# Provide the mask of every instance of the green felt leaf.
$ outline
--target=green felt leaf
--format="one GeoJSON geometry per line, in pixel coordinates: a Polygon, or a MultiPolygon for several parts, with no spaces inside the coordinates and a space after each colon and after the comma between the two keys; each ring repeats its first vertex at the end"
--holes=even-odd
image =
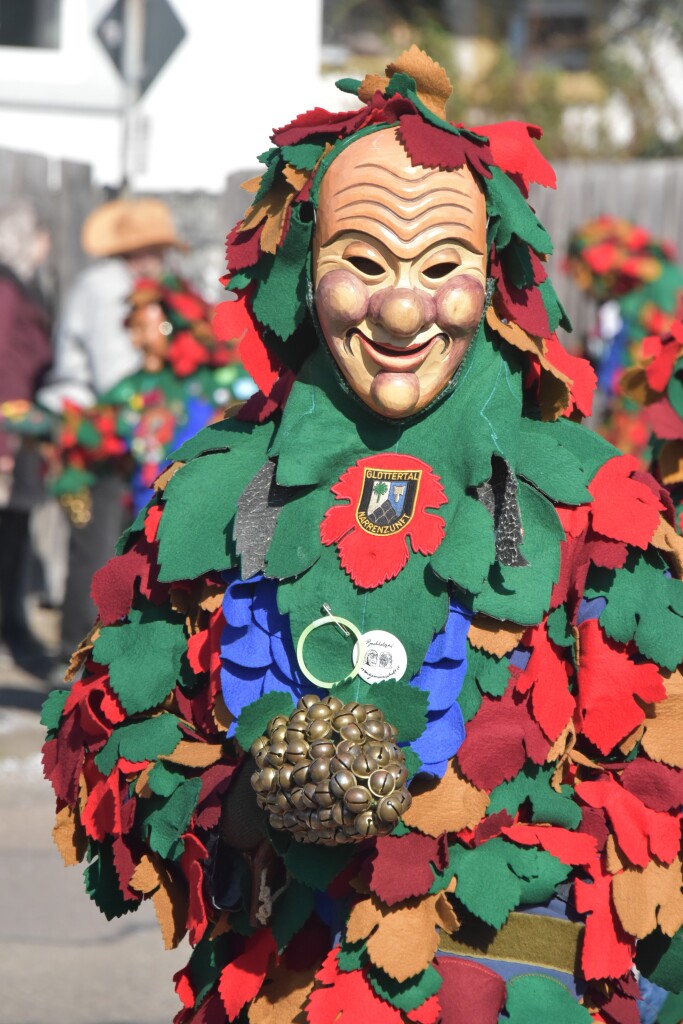
{"type": "Polygon", "coordinates": [[[579,1004],[569,991],[561,982],[544,975],[524,974],[508,980],[507,985],[506,1017],[499,1019],[507,1024],[529,1024],[533,1021],[547,1020],[557,1024],[590,1024],[592,1018],[588,1010],[579,1004]]]}
{"type": "Polygon", "coordinates": [[[592,500],[586,485],[590,480],[575,452],[562,444],[556,433],[545,428],[555,426],[523,418],[518,459],[516,468],[518,475],[533,483],[537,488],[554,501],[572,505],[586,504],[592,500]]]}
{"type": "Polygon", "coordinates": [[[273,428],[272,424],[264,424],[265,429],[257,428],[248,434],[235,433],[230,451],[216,452],[200,456],[182,467],[169,481],[164,493],[165,504],[158,531],[160,572],[159,579],[163,582],[196,578],[207,572],[224,570],[234,566],[235,558],[232,527],[238,499],[265,459],[273,428]]]}
{"type": "Polygon", "coordinates": [[[153,761],[163,754],[171,754],[182,737],[178,719],[168,712],[160,715],[116,727],[102,749],[94,758],[95,763],[102,773],[109,776],[120,756],[131,762],[153,761]]]}
{"type": "Polygon", "coordinates": [[[636,965],[645,977],[669,991],[676,993],[683,993],[683,929],[679,929],[672,938],[665,936],[657,929],[637,944],[636,965]]]}
{"type": "Polygon", "coordinates": [[[560,543],[565,536],[556,511],[552,504],[529,484],[519,480],[518,495],[524,537],[520,549],[528,564],[524,566],[503,566],[497,563],[490,569],[487,587],[473,601],[474,609],[500,619],[508,619],[524,625],[536,624],[541,621],[549,606],[552,588],[559,576],[560,554],[560,543]]]}
{"type": "MultiPolygon", "coordinates": [[[[408,747],[403,750],[407,772],[410,779],[419,772],[422,764],[421,758],[410,748],[408,747]]],[[[391,834],[401,834],[394,830],[391,834]]]]}
{"type": "Polygon", "coordinates": [[[577,828],[581,820],[581,810],[571,797],[571,787],[562,787],[562,793],[557,793],[551,786],[553,767],[546,768],[527,762],[523,769],[512,780],[502,783],[494,789],[486,812],[489,816],[505,809],[513,816],[525,800],[529,800],[533,809],[532,822],[547,823],[570,829],[577,828]]]}
{"type": "Polygon", "coordinates": [[[217,981],[225,965],[230,960],[230,948],[232,941],[230,935],[224,934],[214,938],[203,938],[192,951],[190,957],[187,968],[192,981],[192,989],[195,994],[195,1006],[198,1006],[217,981]]]}
{"type": "Polygon", "coordinates": [[[244,750],[248,751],[252,744],[259,736],[263,735],[270,720],[277,715],[290,715],[294,709],[294,702],[291,694],[281,691],[272,691],[264,694],[255,701],[245,706],[240,714],[235,734],[235,738],[244,750]]]}
{"type": "Polygon", "coordinates": [[[529,247],[514,238],[505,251],[505,263],[506,275],[510,280],[515,288],[522,289],[530,287],[534,284],[534,272],[529,247]]]}
{"type": "Polygon", "coordinates": [[[307,170],[312,170],[325,149],[323,144],[307,142],[302,142],[295,145],[287,146],[282,146],[280,150],[285,161],[298,169],[307,170]]]}
{"type": "Polygon", "coordinates": [[[171,453],[169,460],[187,462],[203,454],[232,449],[236,443],[236,437],[241,439],[241,435],[251,435],[254,431],[254,424],[245,422],[230,418],[213,423],[205,427],[171,453]]]}
{"type": "Polygon", "coordinates": [[[256,268],[250,268],[239,272],[233,273],[230,278],[229,287],[231,291],[237,291],[245,289],[249,286],[257,275],[256,268]]]}
{"type": "Polygon", "coordinates": [[[57,689],[50,692],[42,705],[40,719],[41,723],[50,733],[58,728],[62,715],[65,704],[70,692],[68,689],[61,690],[57,689]]]}
{"type": "Polygon", "coordinates": [[[510,849],[508,856],[508,862],[520,881],[521,888],[520,903],[529,905],[543,903],[551,898],[560,884],[565,881],[571,871],[571,867],[563,864],[559,859],[546,851],[529,848],[516,847],[509,843],[510,849]]]}
{"type": "Polygon", "coordinates": [[[338,967],[340,971],[349,972],[362,969],[367,962],[366,941],[362,941],[354,944],[343,943],[338,956],[338,967]]]}
{"type": "Polygon", "coordinates": [[[463,685],[457,699],[458,704],[463,715],[465,723],[470,722],[479,709],[483,699],[483,695],[476,682],[476,673],[471,660],[471,656],[475,649],[468,644],[468,652],[467,669],[463,685]]]}
{"type": "Polygon", "coordinates": [[[124,709],[131,715],[158,706],[174,688],[181,666],[181,659],[186,647],[187,641],[183,626],[179,621],[167,621],[167,617],[179,618],[167,609],[148,605],[141,611],[133,611],[128,615],[132,622],[102,628],[93,648],[93,657],[101,664],[109,666],[110,685],[119,698],[124,709]]]}
{"type": "Polygon", "coordinates": [[[674,670],[683,659],[683,588],[680,581],[665,576],[666,564],[659,554],[649,549],[645,553],[631,552],[623,568],[615,570],[593,570],[589,576],[590,594],[594,596],[601,594],[607,598],[607,604],[598,619],[609,636],[622,644],[633,640],[641,653],[664,668],[674,670]]]}
{"type": "Polygon", "coordinates": [[[329,504],[329,492],[320,487],[298,493],[282,507],[279,513],[275,530],[266,557],[267,575],[280,580],[299,576],[309,568],[321,554],[322,544],[320,536],[320,525],[325,511],[329,504]]]}
{"type": "Polygon", "coordinates": [[[679,1024],[683,1019],[683,993],[678,994],[670,994],[659,1013],[657,1020],[657,1024],[679,1024]]]}
{"type": "Polygon", "coordinates": [[[180,837],[186,831],[197,802],[201,788],[201,778],[183,780],[172,792],[169,797],[153,797],[140,802],[140,826],[142,835],[152,849],[164,858],[176,859],[183,854],[184,845],[180,837]]]}
{"type": "Polygon", "coordinates": [[[486,507],[471,495],[463,494],[447,520],[446,536],[432,558],[431,567],[443,580],[451,580],[460,587],[474,594],[480,593],[485,585],[490,566],[495,560],[495,536],[493,519],[486,507]]]}
{"type": "Polygon", "coordinates": [[[549,277],[537,287],[542,297],[545,308],[548,315],[550,331],[554,333],[560,325],[566,332],[571,332],[572,326],[571,322],[558,297],[550,278],[549,277]]]}
{"type": "Polygon", "coordinates": [[[163,761],[157,761],[154,765],[148,777],[148,784],[152,792],[159,796],[166,797],[170,797],[184,780],[182,772],[177,769],[167,766],[163,761]]]}
{"type": "Polygon", "coordinates": [[[509,682],[509,663],[507,658],[499,659],[483,650],[470,647],[468,651],[467,666],[467,674],[473,677],[481,692],[497,697],[503,695],[509,682]]]}
{"type": "Polygon", "coordinates": [[[353,846],[323,847],[302,843],[292,842],[283,856],[287,869],[295,879],[311,889],[325,891],[333,880],[345,867],[355,852],[353,846]]]}
{"type": "Polygon", "coordinates": [[[91,848],[98,854],[84,869],[85,888],[88,895],[98,907],[108,920],[112,920],[137,909],[141,902],[137,900],[125,900],[121,892],[118,876],[114,866],[113,851],[111,841],[101,843],[92,843],[91,848]]]}
{"type": "Polygon", "coordinates": [[[442,983],[442,977],[431,964],[426,970],[404,982],[397,981],[372,964],[368,971],[367,978],[375,992],[383,999],[403,1012],[408,1013],[416,1009],[439,991],[442,983]]]}
{"type": "Polygon", "coordinates": [[[280,954],[290,941],[301,929],[314,909],[315,897],[312,889],[292,878],[283,893],[277,900],[274,906],[272,929],[280,954]]]}
{"type": "Polygon", "coordinates": [[[74,494],[82,490],[91,488],[97,481],[97,477],[95,473],[73,467],[68,467],[56,477],[49,480],[49,489],[52,494],[57,497],[65,495],[74,494]]]}
{"type": "Polygon", "coordinates": [[[550,237],[521,194],[518,188],[504,172],[495,166],[491,168],[492,177],[481,179],[487,199],[487,207],[490,213],[492,222],[490,226],[497,249],[503,249],[509,245],[513,235],[524,241],[539,254],[549,254],[554,250],[550,237]]]}
{"type": "Polygon", "coordinates": [[[252,202],[254,204],[258,202],[266,196],[273,185],[278,170],[282,164],[279,147],[273,147],[258,156],[258,161],[266,165],[266,169],[263,174],[256,193],[252,202]]]}
{"type": "Polygon", "coordinates": [[[679,358],[675,364],[674,371],[671,376],[666,391],[666,395],[675,412],[683,419],[683,358],[679,358]]]}
{"type": "Polygon", "coordinates": [[[480,919],[498,929],[502,926],[509,914],[520,902],[522,888],[519,879],[509,866],[507,844],[501,838],[495,838],[472,850],[459,846],[451,849],[451,856],[456,869],[457,880],[457,898],[469,910],[480,919]]]}
{"type": "Polygon", "coordinates": [[[560,605],[549,614],[546,621],[547,630],[549,638],[558,646],[567,648],[575,646],[575,640],[569,618],[567,609],[565,605],[560,605]]]}
{"type": "Polygon", "coordinates": [[[120,555],[125,552],[128,540],[135,534],[139,533],[143,530],[148,510],[153,505],[158,505],[159,502],[155,495],[138,513],[133,522],[121,535],[115,547],[115,554],[120,555]]]}
{"type": "Polygon", "coordinates": [[[260,283],[254,295],[252,305],[253,313],[262,325],[270,329],[282,339],[287,339],[301,322],[306,312],[306,268],[313,225],[313,221],[303,221],[300,207],[294,205],[288,231],[276,254],[267,279],[260,283]]]}
{"type": "Polygon", "coordinates": [[[355,701],[368,704],[373,704],[383,711],[386,719],[397,729],[399,743],[410,742],[416,739],[423,733],[426,726],[426,714],[429,694],[412,686],[405,678],[399,681],[390,680],[370,685],[358,676],[354,679],[340,684],[332,688],[331,694],[338,697],[345,702],[355,701]]]}

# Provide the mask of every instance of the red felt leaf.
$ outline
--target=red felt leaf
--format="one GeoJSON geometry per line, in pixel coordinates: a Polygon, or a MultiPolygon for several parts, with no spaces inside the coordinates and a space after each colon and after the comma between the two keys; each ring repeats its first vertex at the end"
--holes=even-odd
{"type": "Polygon", "coordinates": [[[262,928],[247,938],[243,952],[223,968],[218,985],[218,990],[229,1021],[235,1020],[244,1006],[255,998],[259,991],[265,977],[271,956],[277,954],[277,946],[270,929],[262,928]]]}
{"type": "Polygon", "coordinates": [[[81,821],[88,836],[101,842],[107,835],[120,835],[124,832],[122,817],[122,798],[120,774],[116,767],[109,776],[101,777],[89,793],[85,807],[81,812],[81,821]]]}
{"type": "Polygon", "coordinates": [[[144,534],[146,539],[150,544],[156,540],[157,532],[163,509],[161,505],[154,505],[149,508],[145,518],[144,529],[144,534]]]}
{"type": "Polygon", "coordinates": [[[142,897],[140,893],[130,888],[129,884],[136,868],[137,864],[125,839],[117,836],[114,840],[112,845],[113,861],[123,899],[140,901],[142,897]]]}
{"type": "Polygon", "coordinates": [[[598,845],[596,839],[590,834],[572,832],[557,826],[544,826],[518,823],[502,829],[503,834],[519,845],[538,845],[544,850],[556,857],[564,864],[573,865],[589,865],[596,861],[598,853],[598,845]]]}
{"type": "Polygon", "coordinates": [[[654,403],[644,409],[643,415],[653,433],[662,440],[678,440],[683,439],[683,419],[673,408],[667,398],[663,398],[658,402],[654,403]]]}
{"type": "Polygon", "coordinates": [[[429,862],[437,863],[439,855],[439,840],[413,832],[407,835],[400,837],[387,836],[377,840],[371,864],[370,877],[370,888],[386,906],[392,906],[410,898],[426,894],[434,881],[434,875],[429,862]],[[406,870],[406,864],[410,864],[410,871],[406,870]]]}
{"type": "Polygon", "coordinates": [[[254,228],[243,230],[239,222],[226,237],[226,252],[228,271],[233,273],[255,265],[261,257],[260,238],[266,222],[262,222],[254,228]]]}
{"type": "Polygon", "coordinates": [[[185,833],[182,837],[184,845],[184,851],[180,859],[180,863],[188,885],[188,909],[186,926],[189,933],[191,945],[196,945],[202,938],[208,925],[208,920],[203,892],[204,886],[204,870],[203,866],[207,859],[208,855],[207,849],[193,833],[185,833]]]}
{"type": "Polygon", "coordinates": [[[265,395],[262,391],[258,391],[249,398],[237,414],[237,419],[249,422],[263,423],[285,404],[295,380],[295,375],[289,370],[283,368],[269,395],[265,395]]]}
{"type": "Polygon", "coordinates": [[[208,364],[211,358],[209,349],[197,339],[191,331],[185,330],[175,334],[168,351],[168,361],[177,377],[187,377],[195,373],[199,367],[208,364]]]}
{"type": "Polygon", "coordinates": [[[591,563],[606,568],[619,568],[623,566],[629,553],[625,543],[604,538],[594,533],[587,525],[590,519],[590,505],[569,510],[557,505],[556,509],[568,540],[561,543],[560,551],[561,555],[560,576],[553,589],[550,606],[554,608],[566,601],[571,594],[578,603],[583,593],[588,572],[591,563]]]}
{"type": "Polygon", "coordinates": [[[535,285],[525,288],[515,288],[505,267],[507,256],[494,251],[490,263],[490,273],[497,280],[496,293],[496,308],[499,314],[516,323],[524,330],[535,337],[546,338],[550,331],[548,318],[541,293],[535,285]]]}
{"type": "Polygon", "coordinates": [[[556,740],[571,718],[574,710],[574,700],[569,690],[570,666],[560,649],[550,640],[547,634],[545,624],[541,624],[530,632],[525,639],[525,645],[531,647],[531,656],[524,670],[512,668],[510,673],[515,679],[515,686],[518,692],[525,693],[531,692],[531,704],[535,718],[546,736],[552,743],[556,740]]]}
{"type": "Polygon", "coordinates": [[[341,565],[358,586],[373,589],[398,575],[407,562],[409,556],[408,539],[414,552],[431,555],[443,539],[445,523],[442,518],[426,511],[443,505],[447,500],[439,479],[425,462],[411,456],[390,453],[361,459],[343,473],[338,483],[331,488],[333,494],[349,503],[327,509],[319,531],[325,545],[337,544],[341,565]],[[376,497],[376,487],[384,487],[383,497],[376,497]]]}
{"type": "Polygon", "coordinates": [[[189,969],[186,967],[178,971],[173,977],[176,993],[186,1009],[190,1009],[194,1006],[195,1000],[195,994],[189,976],[189,969]]]}
{"type": "Polygon", "coordinates": [[[544,764],[550,745],[537,723],[530,715],[526,701],[510,687],[500,699],[485,697],[479,710],[468,726],[465,740],[458,752],[457,759],[465,776],[478,788],[490,791],[502,782],[512,779],[521,769],[527,757],[537,764],[544,764]]]}
{"type": "Polygon", "coordinates": [[[406,1014],[406,1018],[414,1024],[442,1024],[443,1020],[441,1013],[441,1007],[440,998],[437,994],[428,999],[420,1006],[414,1010],[406,1014]]]}
{"type": "Polygon", "coordinates": [[[517,121],[505,121],[494,124],[470,128],[474,132],[487,137],[494,163],[502,170],[511,175],[519,175],[527,187],[531,183],[536,183],[546,187],[556,188],[556,176],[553,169],[532,140],[542,138],[542,131],[538,126],[517,121]]]}
{"type": "Polygon", "coordinates": [[[665,508],[654,493],[643,483],[632,478],[632,474],[640,469],[640,464],[634,456],[623,455],[611,458],[599,469],[588,488],[594,499],[591,508],[591,518],[593,530],[605,537],[627,543],[642,549],[647,547],[659,523],[659,513],[665,508]]]}
{"type": "Polygon", "coordinates": [[[652,762],[641,757],[626,765],[621,774],[621,782],[624,788],[635,796],[645,805],[655,811],[674,811],[683,805],[683,771],[664,764],[652,762]]]}
{"type": "Polygon", "coordinates": [[[665,699],[666,692],[657,666],[651,662],[636,663],[630,659],[628,649],[607,636],[597,620],[586,620],[580,627],[580,661],[578,671],[578,708],[582,723],[582,733],[606,755],[644,720],[645,712],[640,702],[653,703],[665,699]]]}
{"type": "Polygon", "coordinates": [[[217,306],[213,321],[214,332],[219,340],[239,343],[238,357],[259,388],[265,395],[269,394],[278,378],[282,364],[266,345],[261,336],[260,328],[252,314],[249,295],[245,293],[235,300],[222,302],[217,306]]]}
{"type": "Polygon", "coordinates": [[[187,645],[187,655],[190,666],[197,675],[209,671],[211,651],[209,629],[198,632],[189,637],[187,645]]]}
{"type": "Polygon", "coordinates": [[[409,156],[413,165],[418,164],[427,168],[438,168],[444,170],[454,170],[460,168],[467,162],[475,173],[488,178],[491,174],[488,165],[494,162],[488,145],[481,143],[476,143],[462,135],[452,133],[437,127],[424,120],[420,115],[411,113],[400,116],[399,123],[398,136],[409,156]]]}
{"type": "Polygon", "coordinates": [[[597,780],[578,783],[575,791],[582,801],[591,807],[604,809],[612,827],[614,835],[621,851],[632,865],[645,868],[654,856],[664,864],[670,864],[678,854],[681,838],[680,821],[671,814],[652,810],[644,805],[635,795],[624,788],[611,776],[605,776],[597,780]]]}
{"type": "Polygon", "coordinates": [[[235,770],[236,765],[221,761],[202,772],[200,793],[194,815],[194,821],[197,827],[208,830],[217,826],[219,822],[222,808],[222,798],[229,785],[232,774],[235,770]]]}
{"type": "Polygon", "coordinates": [[[588,359],[569,353],[553,333],[546,340],[546,356],[552,365],[571,380],[570,394],[571,404],[565,411],[565,415],[569,415],[575,408],[582,416],[590,416],[592,412],[593,398],[597,384],[597,377],[588,359]]]}
{"type": "Polygon", "coordinates": [[[309,1024],[358,1024],[366,1021],[375,1024],[401,1024],[402,1020],[401,1012],[377,996],[368,983],[362,971],[339,972],[337,965],[339,949],[333,948],[315,978],[325,987],[316,988],[309,998],[306,1011],[309,1024]]]}
{"type": "Polygon", "coordinates": [[[584,976],[588,980],[619,977],[631,969],[635,952],[635,940],[626,933],[618,918],[612,901],[611,888],[612,877],[597,869],[592,873],[593,879],[592,884],[582,880],[577,880],[574,887],[576,907],[579,913],[588,914],[584,934],[581,963],[584,976]]]}

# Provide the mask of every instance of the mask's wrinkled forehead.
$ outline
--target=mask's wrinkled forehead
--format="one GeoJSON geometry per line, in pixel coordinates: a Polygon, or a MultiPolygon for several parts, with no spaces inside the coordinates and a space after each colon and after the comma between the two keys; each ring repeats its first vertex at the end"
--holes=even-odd
{"type": "Polygon", "coordinates": [[[366,232],[380,240],[399,256],[412,258],[434,242],[448,237],[479,253],[486,251],[486,210],[481,188],[466,165],[453,172],[413,166],[393,128],[365,135],[345,149],[332,163],[321,182],[316,231],[316,246],[324,246],[340,234],[366,232]]]}

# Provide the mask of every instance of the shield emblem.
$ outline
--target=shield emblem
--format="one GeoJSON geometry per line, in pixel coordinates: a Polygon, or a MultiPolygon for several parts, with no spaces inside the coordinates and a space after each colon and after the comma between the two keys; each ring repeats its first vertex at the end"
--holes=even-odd
{"type": "Polygon", "coordinates": [[[422,470],[393,470],[365,467],[361,494],[356,513],[357,522],[365,532],[378,536],[396,534],[405,528],[413,518],[422,470]]]}

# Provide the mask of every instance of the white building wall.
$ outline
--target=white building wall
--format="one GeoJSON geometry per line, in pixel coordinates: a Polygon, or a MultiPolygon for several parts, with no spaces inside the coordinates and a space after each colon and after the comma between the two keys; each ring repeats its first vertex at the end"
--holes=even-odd
{"type": "MultiPolygon", "coordinates": [[[[203,189],[220,192],[227,175],[255,166],[255,155],[268,148],[270,129],[320,102],[321,0],[307,0],[299,6],[280,0],[251,0],[247,5],[234,0],[169,0],[188,34],[145,94],[139,106],[141,135],[139,171],[132,181],[136,190],[203,189]]],[[[63,0],[63,43],[60,51],[0,48],[0,143],[2,147],[91,163],[98,182],[117,184],[120,178],[122,85],[118,75],[93,30],[113,0],[63,0]]]]}

